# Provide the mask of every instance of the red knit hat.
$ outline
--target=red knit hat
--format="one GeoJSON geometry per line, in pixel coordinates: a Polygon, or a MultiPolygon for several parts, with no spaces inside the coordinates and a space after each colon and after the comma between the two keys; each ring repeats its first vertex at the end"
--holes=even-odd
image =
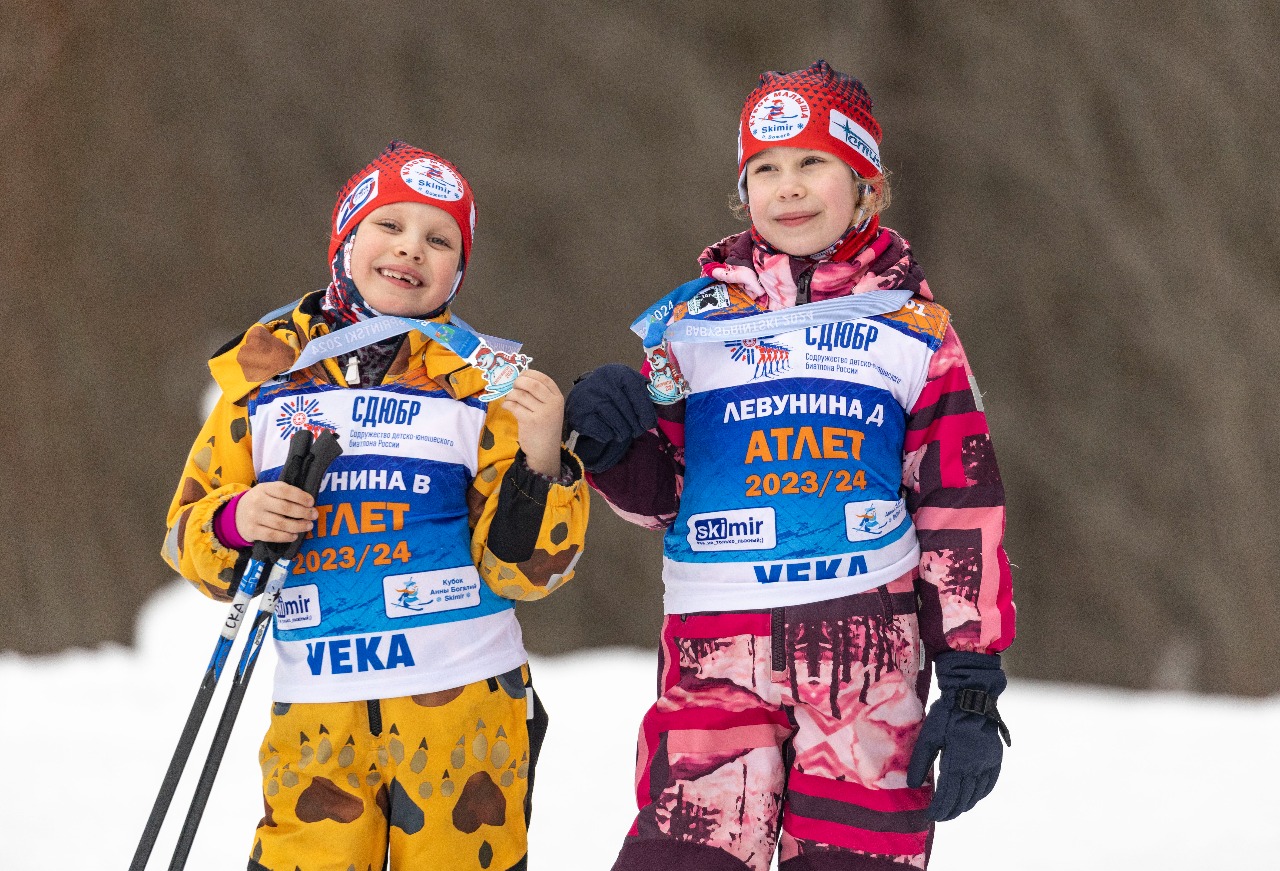
{"type": "Polygon", "coordinates": [[[461,230],[463,265],[468,262],[475,227],[476,213],[472,189],[456,167],[439,156],[396,140],[390,143],[374,161],[354,175],[339,192],[333,215],[329,253],[330,262],[351,231],[372,211],[381,206],[398,202],[419,202],[438,207],[451,215],[461,230]]]}
{"type": "Polygon", "coordinates": [[[740,119],[738,155],[740,198],[747,202],[745,178],[746,163],[755,154],[775,146],[805,148],[831,153],[850,166],[859,177],[872,178],[881,174],[879,147],[883,132],[872,114],[873,101],[861,82],[834,70],[822,59],[805,69],[785,74],[773,71],[762,73],[758,87],[747,98],[740,119]]]}

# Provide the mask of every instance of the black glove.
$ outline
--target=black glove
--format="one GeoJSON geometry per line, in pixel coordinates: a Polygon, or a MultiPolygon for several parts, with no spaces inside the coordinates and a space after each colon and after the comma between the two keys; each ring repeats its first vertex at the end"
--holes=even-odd
{"type": "Polygon", "coordinates": [[[596,369],[579,379],[572,388],[566,403],[566,418],[569,428],[578,434],[573,449],[589,472],[603,472],[613,467],[624,457],[634,440],[657,424],[656,410],[648,393],[646,380],[635,370],[620,364],[609,364],[596,369]]]}
{"type": "Polygon", "coordinates": [[[951,651],[939,655],[934,664],[941,696],[931,707],[922,727],[908,767],[907,786],[917,789],[922,785],[938,753],[943,754],[933,797],[927,812],[929,818],[938,821],[950,820],[971,809],[993,789],[1000,771],[1003,751],[1001,740],[1011,745],[1009,731],[996,709],[996,698],[1007,684],[998,655],[951,651]]]}

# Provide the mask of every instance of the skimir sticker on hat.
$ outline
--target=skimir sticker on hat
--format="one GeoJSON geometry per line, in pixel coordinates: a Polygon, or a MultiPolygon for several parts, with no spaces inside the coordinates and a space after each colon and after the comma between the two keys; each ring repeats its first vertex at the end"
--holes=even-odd
{"type": "Polygon", "coordinates": [[[442,209],[452,217],[461,231],[463,264],[469,261],[475,226],[475,204],[473,192],[462,173],[446,159],[395,139],[372,162],[356,173],[344,184],[337,195],[328,254],[331,264],[355,227],[374,211],[382,206],[402,202],[421,202],[442,209]]]}
{"type": "Polygon", "coordinates": [[[875,179],[882,174],[880,155],[882,130],[872,113],[873,101],[861,82],[832,68],[822,59],[804,69],[788,73],[769,71],[762,74],[758,85],[744,100],[738,126],[738,168],[739,198],[747,203],[746,164],[762,151],[778,146],[817,150],[832,154],[848,165],[862,179],[875,179]]]}
{"type": "Polygon", "coordinates": [[[462,199],[463,193],[462,180],[453,169],[441,161],[428,157],[424,157],[408,161],[400,170],[401,178],[408,187],[425,196],[451,202],[462,199]]]}
{"type": "Polygon", "coordinates": [[[756,104],[750,113],[748,125],[751,134],[759,141],[772,142],[790,139],[804,130],[810,118],[810,107],[804,97],[792,90],[780,89],[764,95],[756,104]]]}
{"type": "Polygon", "coordinates": [[[335,236],[342,236],[353,216],[367,203],[376,198],[378,191],[378,184],[379,170],[375,169],[364,178],[363,177],[345,198],[336,211],[335,228],[335,236]]]}

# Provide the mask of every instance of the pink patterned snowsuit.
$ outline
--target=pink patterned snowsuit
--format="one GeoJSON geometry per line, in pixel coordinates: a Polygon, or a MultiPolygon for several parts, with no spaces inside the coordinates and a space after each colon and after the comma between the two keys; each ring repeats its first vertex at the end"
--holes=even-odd
{"type": "MultiPolygon", "coordinates": [[[[767,870],[777,850],[783,871],[925,868],[934,827],[925,815],[933,787],[907,788],[906,770],[924,714],[932,656],[949,649],[997,654],[1013,641],[1014,622],[1009,565],[1003,549],[1004,496],[979,395],[947,311],[936,305],[905,240],[885,228],[850,262],[808,261],[770,251],[746,233],[725,240],[702,255],[707,274],[730,284],[732,300],[718,316],[786,309],[806,290],[815,301],[886,289],[908,289],[914,295],[902,310],[869,319],[902,346],[906,335],[927,343],[920,386],[909,407],[901,406],[900,484],[919,549],[877,571],[874,556],[850,577],[767,574],[768,564],[754,566],[759,584],[726,585],[731,573],[718,564],[681,563],[685,526],[692,547],[699,519],[714,515],[683,503],[705,483],[685,475],[713,475],[720,499],[734,473],[732,444],[686,401],[659,407],[659,427],[638,439],[620,464],[589,479],[620,516],[650,528],[667,529],[666,593],[657,700],[642,721],[637,758],[637,814],[614,871],[767,870]],[[725,455],[707,463],[705,440],[714,439],[725,455]]],[[[771,450],[803,456],[799,428],[769,429],[766,420],[746,454],[771,450]]],[[[701,360],[717,360],[714,349],[676,359],[694,383],[716,380],[701,360]]],[[[878,514],[850,502],[850,542],[881,521],[878,514]]],[[[838,494],[816,488],[823,465],[815,461],[814,489],[794,478],[813,507],[838,494]]],[[[892,381],[895,357],[867,353],[861,357],[892,381]]],[[[758,518],[770,502],[746,500],[758,518]]],[[[786,376],[790,356],[775,368],[786,376]]],[[[763,380],[759,368],[744,380],[763,380]]]]}

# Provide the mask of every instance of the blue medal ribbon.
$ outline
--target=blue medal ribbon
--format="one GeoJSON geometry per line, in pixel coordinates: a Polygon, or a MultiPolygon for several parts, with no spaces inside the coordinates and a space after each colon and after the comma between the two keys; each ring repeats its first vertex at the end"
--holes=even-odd
{"type": "Polygon", "coordinates": [[[653,304],[630,325],[630,330],[641,338],[646,349],[654,348],[660,345],[670,317],[676,306],[691,299],[701,291],[718,282],[709,277],[701,277],[681,285],[653,304]]]}
{"type": "Polygon", "coordinates": [[[897,311],[914,296],[910,290],[879,290],[831,299],[777,311],[765,311],[746,317],[714,319],[715,312],[723,310],[728,296],[713,293],[711,303],[694,311],[692,303],[684,317],[672,324],[670,319],[676,307],[691,300],[717,283],[713,278],[703,277],[681,285],[648,308],[630,327],[642,340],[650,369],[648,391],[651,399],[658,404],[669,405],[681,401],[689,392],[689,387],[671,353],[670,343],[724,342],[753,338],[763,338],[798,329],[865,318],[897,311]]]}
{"type": "Polygon", "coordinates": [[[721,342],[752,338],[763,338],[798,329],[865,318],[897,311],[913,296],[911,290],[877,290],[850,296],[839,297],[776,311],[770,311],[735,319],[709,320],[699,315],[690,315],[667,327],[661,335],[669,342],[696,343],[721,342]]]}
{"type": "Polygon", "coordinates": [[[453,318],[451,323],[441,323],[416,318],[388,315],[379,315],[314,338],[309,341],[293,366],[282,374],[289,374],[309,367],[325,359],[344,355],[380,341],[414,330],[437,342],[481,371],[488,385],[487,391],[478,398],[487,403],[508,393],[517,375],[531,364],[530,356],[519,353],[520,343],[478,333],[459,319],[453,318]]]}

